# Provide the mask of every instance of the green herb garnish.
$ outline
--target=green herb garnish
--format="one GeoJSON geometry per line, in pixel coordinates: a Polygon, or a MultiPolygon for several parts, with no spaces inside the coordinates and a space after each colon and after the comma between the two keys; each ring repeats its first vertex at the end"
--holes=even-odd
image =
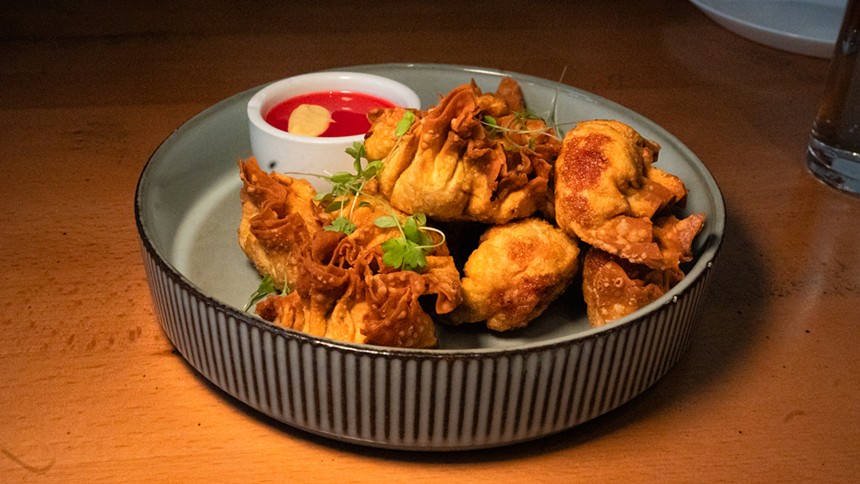
{"type": "MultiPolygon", "coordinates": [[[[277,292],[277,289],[274,283],[272,276],[268,274],[264,276],[255,292],[251,295],[243,310],[247,312],[251,307],[271,293],[277,292]]],[[[290,290],[285,280],[284,288],[280,293],[280,295],[285,295],[290,293],[290,290]]]]}
{"type": "MultiPolygon", "coordinates": [[[[561,127],[562,125],[558,123],[557,114],[558,116],[558,109],[559,87],[556,87],[553,97],[550,110],[546,116],[548,124],[554,127],[558,134],[558,139],[563,139],[565,135],[564,131],[561,127]]],[[[567,66],[565,66],[559,78],[558,83],[561,84],[567,70],[567,66]]]]}
{"type": "Polygon", "coordinates": [[[349,218],[342,216],[340,216],[333,220],[331,224],[324,227],[324,230],[339,232],[349,235],[353,233],[357,228],[355,224],[351,222],[349,218]]]}
{"type": "MultiPolygon", "coordinates": [[[[497,120],[493,117],[485,114],[480,122],[488,129],[489,136],[495,136],[498,134],[504,134],[511,133],[528,135],[533,134],[539,135],[543,134],[554,137],[560,140],[559,136],[551,132],[552,126],[547,125],[543,127],[532,129],[505,127],[498,124],[497,120]]],[[[514,114],[514,119],[519,126],[525,126],[526,121],[532,119],[541,120],[540,117],[528,111],[521,111],[514,114]]],[[[509,141],[514,142],[508,138],[509,141]]]]}
{"type": "Polygon", "coordinates": [[[374,221],[375,225],[381,228],[397,227],[402,236],[387,240],[381,244],[383,251],[383,262],[392,268],[410,271],[419,271],[427,266],[426,255],[446,241],[444,233],[434,228],[426,226],[426,217],[422,212],[406,217],[402,223],[396,215],[381,216],[374,221]],[[442,235],[442,240],[434,245],[429,232],[435,232],[442,235]]]}
{"type": "Polygon", "coordinates": [[[360,172],[360,161],[362,158],[366,158],[366,150],[365,145],[361,142],[355,141],[352,146],[345,149],[347,154],[353,157],[354,161],[354,166],[356,166],[356,170],[360,172]]]}
{"type": "MultiPolygon", "coordinates": [[[[377,175],[381,170],[383,165],[381,160],[372,161],[363,166],[361,160],[366,157],[366,152],[364,144],[360,142],[354,142],[352,147],[346,149],[346,153],[354,158],[353,166],[356,173],[344,172],[338,172],[328,176],[322,175],[317,175],[333,184],[330,192],[317,194],[314,200],[323,201],[330,198],[329,203],[333,203],[342,197],[348,197],[360,194],[365,184],[377,175]]],[[[332,211],[344,208],[343,203],[335,208],[330,210],[327,206],[327,211],[332,211]]]]}
{"type": "Polygon", "coordinates": [[[494,136],[498,134],[501,128],[495,118],[489,115],[484,115],[483,117],[482,124],[489,128],[489,132],[490,136],[494,136]]]}
{"type": "Polygon", "coordinates": [[[350,216],[357,206],[365,206],[367,202],[358,203],[358,199],[367,183],[379,174],[383,166],[382,160],[371,161],[362,166],[362,159],[366,159],[366,150],[364,144],[360,142],[354,142],[352,147],[346,149],[347,154],[354,158],[353,166],[356,173],[339,172],[326,176],[321,176],[333,185],[329,192],[316,194],[315,200],[320,202],[327,213],[339,212],[339,216],[329,225],[325,229],[344,233],[348,235],[356,231],[356,225],[351,222],[350,216]]]}
{"type": "Polygon", "coordinates": [[[415,116],[414,112],[407,110],[399,121],[396,126],[395,132],[395,136],[400,137],[404,135],[412,125],[415,120],[415,116]]]}

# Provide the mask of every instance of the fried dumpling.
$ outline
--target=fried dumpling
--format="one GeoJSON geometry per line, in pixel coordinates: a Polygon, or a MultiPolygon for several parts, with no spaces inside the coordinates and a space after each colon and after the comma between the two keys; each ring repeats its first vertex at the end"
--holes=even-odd
{"type": "Polygon", "coordinates": [[[425,114],[417,110],[411,110],[400,107],[393,108],[379,108],[371,110],[368,114],[368,118],[372,125],[367,134],[364,141],[367,159],[372,160],[379,160],[385,158],[395,147],[400,139],[397,132],[397,127],[408,111],[419,118],[425,114]]]}
{"type": "Polygon", "coordinates": [[[254,158],[239,162],[240,174],[243,185],[240,195],[242,214],[238,229],[239,245],[261,274],[269,275],[279,290],[295,286],[295,277],[301,264],[301,257],[307,256],[313,237],[323,231],[323,226],[332,222],[331,218],[313,202],[315,191],[307,180],[282,175],[275,172],[268,174],[260,169],[254,158]]]}
{"type": "Polygon", "coordinates": [[[478,247],[472,252],[464,266],[464,276],[461,281],[463,302],[446,318],[453,323],[471,323],[485,321],[488,328],[499,331],[504,331],[523,327],[542,313],[559,296],[563,293],[577,273],[579,249],[576,240],[542,219],[529,218],[491,227],[481,236],[478,247]]]}
{"type": "Polygon", "coordinates": [[[654,269],[642,264],[635,264],[594,247],[588,249],[583,261],[583,280],[582,285],[584,299],[587,305],[588,322],[593,326],[599,326],[632,313],[661,297],[684,277],[683,272],[675,268],[666,270],[654,269]]]}
{"type": "Polygon", "coordinates": [[[677,269],[680,263],[689,261],[693,255],[690,245],[704,223],[704,215],[694,214],[682,220],[665,215],[669,209],[682,203],[686,196],[686,189],[680,178],[652,167],[660,149],[660,145],[644,138],[631,127],[618,121],[595,120],[580,123],[564,137],[561,151],[555,165],[555,216],[560,227],[591,245],[635,263],[640,263],[655,269],[677,269]]]}
{"type": "Polygon", "coordinates": [[[516,82],[507,78],[502,80],[496,93],[483,93],[474,83],[461,85],[451,91],[425,113],[418,112],[409,129],[399,137],[391,135],[397,124],[392,121],[398,111],[379,111],[372,115],[372,125],[365,142],[372,157],[381,156],[385,167],[379,178],[380,190],[394,207],[407,213],[423,213],[431,218],[447,221],[471,221],[498,224],[529,216],[544,209],[548,202],[548,182],[552,162],[558,154],[560,143],[552,129],[541,120],[526,114],[522,95],[516,82]]]}
{"type": "Polygon", "coordinates": [[[275,173],[265,174],[253,159],[241,161],[243,218],[239,228],[240,246],[262,274],[271,276],[278,288],[288,288],[289,293],[270,296],[256,305],[257,313],[265,319],[285,327],[342,341],[401,347],[427,348],[436,346],[435,325],[420,300],[427,298],[437,314],[449,313],[460,301],[459,274],[445,245],[441,244],[426,256],[427,265],[419,272],[393,269],[383,262],[382,242],[401,235],[397,227],[381,227],[373,222],[380,216],[402,216],[379,196],[361,195],[356,204],[345,204],[354,208],[349,218],[356,228],[349,235],[328,229],[334,219],[314,201],[315,192],[306,181],[275,173]]]}

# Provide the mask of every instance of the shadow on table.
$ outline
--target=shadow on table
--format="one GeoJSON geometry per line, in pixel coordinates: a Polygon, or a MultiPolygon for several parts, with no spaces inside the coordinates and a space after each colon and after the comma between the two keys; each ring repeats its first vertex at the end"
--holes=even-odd
{"type": "Polygon", "coordinates": [[[381,460],[442,464],[503,461],[548,453],[585,444],[670,409],[676,411],[678,403],[698,393],[723,377],[756,340],[755,333],[760,330],[761,313],[770,282],[760,249],[735,213],[728,211],[727,216],[727,234],[715,265],[697,329],[693,335],[691,347],[669,373],[645,392],[615,410],[568,430],[538,439],[497,448],[450,452],[439,451],[425,452],[403,451],[370,447],[341,442],[294,428],[262,414],[229,395],[195,371],[197,378],[225,400],[244,413],[288,434],[317,445],[381,460]]]}

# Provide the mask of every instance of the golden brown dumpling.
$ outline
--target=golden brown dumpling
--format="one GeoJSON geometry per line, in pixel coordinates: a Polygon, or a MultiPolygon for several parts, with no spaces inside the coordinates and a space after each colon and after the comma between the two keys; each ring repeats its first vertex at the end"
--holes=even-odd
{"type": "Polygon", "coordinates": [[[379,178],[380,190],[390,201],[393,206],[407,213],[423,213],[431,218],[447,221],[473,221],[498,224],[529,216],[545,208],[548,201],[548,181],[552,162],[558,154],[560,143],[552,130],[542,121],[526,115],[523,110],[522,95],[515,81],[506,79],[501,82],[497,93],[483,94],[474,83],[460,86],[451,91],[425,113],[418,113],[410,128],[392,145],[392,131],[395,127],[391,111],[376,113],[366,141],[373,158],[382,154],[385,167],[379,178]]]}
{"type": "Polygon", "coordinates": [[[599,326],[632,313],[659,298],[685,276],[678,268],[665,270],[653,269],[641,264],[635,264],[596,248],[589,248],[583,260],[583,293],[587,308],[588,319],[592,326],[599,326]]]}
{"type": "Polygon", "coordinates": [[[635,263],[640,263],[656,269],[677,269],[680,263],[689,261],[692,256],[690,245],[704,223],[704,216],[698,213],[683,220],[659,215],[686,198],[686,189],[679,178],[652,167],[660,148],[658,144],[643,138],[632,127],[617,121],[595,120],[580,123],[566,135],[555,168],[555,216],[560,227],[591,245],[635,263]]]}
{"type": "Polygon", "coordinates": [[[261,317],[285,327],[342,341],[401,347],[427,348],[436,346],[435,325],[419,299],[430,297],[437,315],[449,312],[460,302],[459,274],[444,244],[439,245],[426,257],[428,265],[419,272],[394,269],[384,264],[381,243],[401,234],[396,227],[380,227],[373,223],[380,216],[401,215],[380,197],[371,194],[360,196],[350,217],[356,228],[350,235],[326,229],[333,217],[314,202],[314,191],[306,181],[274,173],[264,174],[253,158],[241,162],[243,216],[239,230],[240,245],[262,274],[270,275],[279,288],[287,287],[292,291],[284,295],[272,295],[258,304],[256,310],[261,317]]]}
{"type": "Polygon", "coordinates": [[[490,227],[481,237],[479,245],[469,257],[464,268],[465,275],[461,281],[463,301],[447,318],[454,323],[470,323],[484,321],[491,330],[503,331],[523,327],[542,313],[567,287],[577,273],[579,249],[576,240],[542,219],[530,218],[502,225],[490,227]]]}

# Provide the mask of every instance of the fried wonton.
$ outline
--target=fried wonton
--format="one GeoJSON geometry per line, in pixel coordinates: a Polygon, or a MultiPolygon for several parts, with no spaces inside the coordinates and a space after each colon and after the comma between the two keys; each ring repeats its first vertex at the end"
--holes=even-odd
{"type": "Polygon", "coordinates": [[[659,298],[684,277],[683,272],[679,269],[660,270],[651,268],[642,264],[635,264],[594,247],[588,249],[583,261],[583,295],[586,303],[589,322],[592,326],[600,326],[634,312],[659,298]]]}
{"type": "Polygon", "coordinates": [[[316,336],[322,336],[343,341],[401,347],[428,348],[437,345],[433,320],[419,300],[429,296],[437,314],[449,313],[460,301],[459,274],[445,245],[441,244],[428,255],[426,267],[420,272],[393,269],[383,262],[382,242],[400,235],[398,227],[379,227],[374,222],[379,216],[402,215],[377,196],[363,195],[353,204],[351,198],[345,206],[351,207],[350,220],[356,227],[350,235],[329,229],[335,216],[328,213],[314,200],[315,192],[306,181],[275,173],[265,174],[253,158],[238,163],[244,186],[241,193],[243,215],[239,230],[239,241],[243,250],[262,274],[271,276],[277,287],[289,290],[288,294],[272,295],[256,305],[256,312],[266,320],[316,336]]]}
{"type": "Polygon", "coordinates": [[[499,331],[504,331],[523,327],[542,313],[567,287],[577,273],[579,249],[576,240],[542,219],[528,218],[489,228],[481,237],[478,246],[469,257],[464,268],[465,275],[461,282],[463,301],[446,319],[455,323],[469,323],[485,321],[488,328],[499,331]]]}
{"type": "Polygon", "coordinates": [[[474,82],[456,87],[426,112],[414,111],[415,119],[403,135],[398,137],[397,126],[405,111],[401,108],[374,111],[370,116],[372,124],[365,141],[370,159],[381,158],[386,166],[379,178],[380,190],[393,206],[407,213],[421,212],[432,218],[448,221],[471,221],[498,224],[529,216],[544,209],[548,202],[548,182],[552,163],[558,154],[560,143],[551,127],[525,111],[523,97],[518,84],[510,78],[501,81],[496,93],[483,93],[474,82]]]}
{"type": "Polygon", "coordinates": [[[639,263],[655,269],[677,269],[680,263],[689,261],[692,256],[690,244],[705,222],[703,214],[694,214],[682,220],[666,215],[669,209],[682,204],[686,196],[686,188],[678,177],[652,167],[657,158],[661,146],[644,138],[631,127],[621,122],[608,120],[594,120],[580,123],[566,135],[555,168],[555,216],[560,227],[591,245],[635,263],[639,263]]]}

